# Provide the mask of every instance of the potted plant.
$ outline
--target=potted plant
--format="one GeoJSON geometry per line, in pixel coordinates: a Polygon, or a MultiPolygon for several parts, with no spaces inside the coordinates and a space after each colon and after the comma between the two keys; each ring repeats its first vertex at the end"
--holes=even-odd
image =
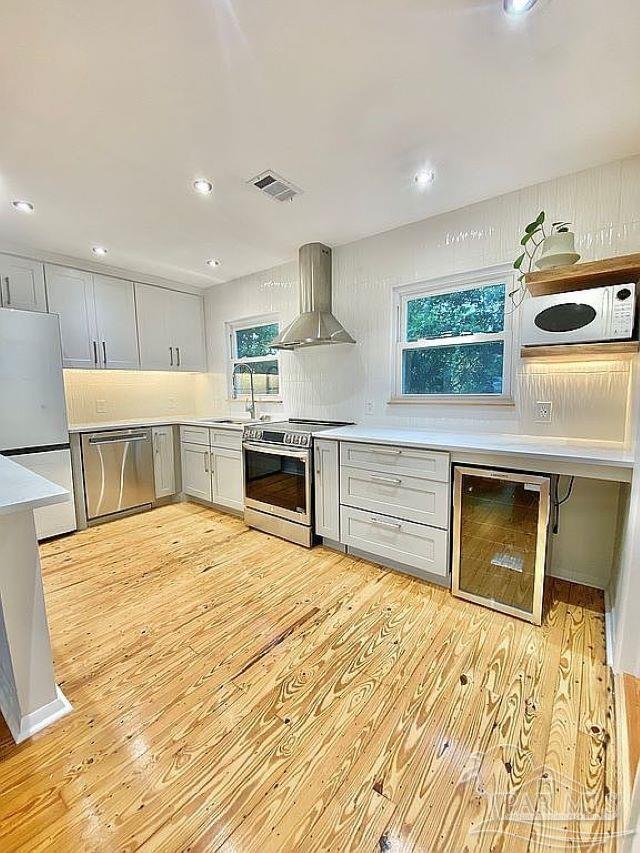
{"type": "Polygon", "coordinates": [[[541,211],[536,218],[526,226],[520,244],[523,250],[513,264],[514,268],[520,272],[518,279],[519,287],[510,294],[511,298],[515,301],[517,294],[521,294],[521,299],[525,296],[524,279],[526,274],[532,271],[534,264],[539,269],[550,269],[554,267],[577,263],[580,257],[575,251],[575,237],[569,228],[571,223],[563,221],[553,222],[549,228],[545,228],[545,211],[541,211]]]}

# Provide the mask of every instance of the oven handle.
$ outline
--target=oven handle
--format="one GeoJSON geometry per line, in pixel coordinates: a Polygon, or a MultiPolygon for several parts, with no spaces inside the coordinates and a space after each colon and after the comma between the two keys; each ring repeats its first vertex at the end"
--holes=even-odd
{"type": "Polygon", "coordinates": [[[291,449],[283,445],[260,444],[249,442],[243,442],[242,447],[244,449],[268,455],[279,455],[299,459],[303,461],[308,461],[311,454],[310,448],[297,450],[291,449]]]}

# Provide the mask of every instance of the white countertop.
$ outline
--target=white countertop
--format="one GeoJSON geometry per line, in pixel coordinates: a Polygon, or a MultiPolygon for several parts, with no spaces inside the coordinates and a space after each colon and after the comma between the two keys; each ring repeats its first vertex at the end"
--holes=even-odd
{"type": "MultiPolygon", "coordinates": [[[[121,429],[167,425],[189,425],[206,426],[237,431],[243,431],[244,424],[215,423],[216,417],[212,415],[210,418],[194,417],[173,417],[121,420],[109,422],[73,424],[68,426],[69,433],[80,433],[116,429],[121,429]]],[[[250,424],[250,419],[245,422],[250,424]]]]}
{"type": "Polygon", "coordinates": [[[390,444],[455,452],[474,452],[518,456],[537,457],[542,460],[606,466],[633,469],[633,453],[618,443],[552,438],[544,439],[538,436],[506,434],[458,433],[411,429],[356,426],[325,430],[315,434],[318,438],[380,444],[390,444]]]}
{"type": "Polygon", "coordinates": [[[15,462],[5,457],[0,454],[0,515],[18,512],[65,501],[69,496],[69,491],[55,484],[15,462]]]}

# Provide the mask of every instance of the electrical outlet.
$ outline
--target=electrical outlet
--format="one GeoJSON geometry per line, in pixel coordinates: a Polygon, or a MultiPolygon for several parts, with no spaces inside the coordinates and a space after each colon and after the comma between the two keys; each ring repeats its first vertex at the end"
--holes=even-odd
{"type": "Polygon", "coordinates": [[[107,401],[103,399],[97,399],[95,402],[95,406],[96,414],[105,414],[107,411],[107,401]]]}
{"type": "Polygon", "coordinates": [[[535,405],[535,420],[538,422],[550,423],[552,420],[552,401],[538,401],[535,405]]]}
{"type": "Polygon", "coordinates": [[[167,399],[167,403],[169,410],[175,411],[178,407],[178,401],[176,397],[174,396],[169,396],[167,399]]]}
{"type": "Polygon", "coordinates": [[[364,408],[365,408],[365,414],[369,415],[373,415],[374,413],[374,401],[370,400],[366,400],[364,408]]]}

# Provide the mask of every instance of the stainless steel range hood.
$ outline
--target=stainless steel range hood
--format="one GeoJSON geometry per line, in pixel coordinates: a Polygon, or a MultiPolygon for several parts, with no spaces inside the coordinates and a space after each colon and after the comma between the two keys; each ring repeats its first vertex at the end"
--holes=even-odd
{"type": "Polygon", "coordinates": [[[271,344],[272,348],[288,350],[303,347],[342,343],[356,343],[352,337],[332,314],[332,282],[331,249],[320,243],[310,243],[302,246],[299,251],[299,274],[300,278],[299,303],[299,316],[276,337],[271,344]]]}

